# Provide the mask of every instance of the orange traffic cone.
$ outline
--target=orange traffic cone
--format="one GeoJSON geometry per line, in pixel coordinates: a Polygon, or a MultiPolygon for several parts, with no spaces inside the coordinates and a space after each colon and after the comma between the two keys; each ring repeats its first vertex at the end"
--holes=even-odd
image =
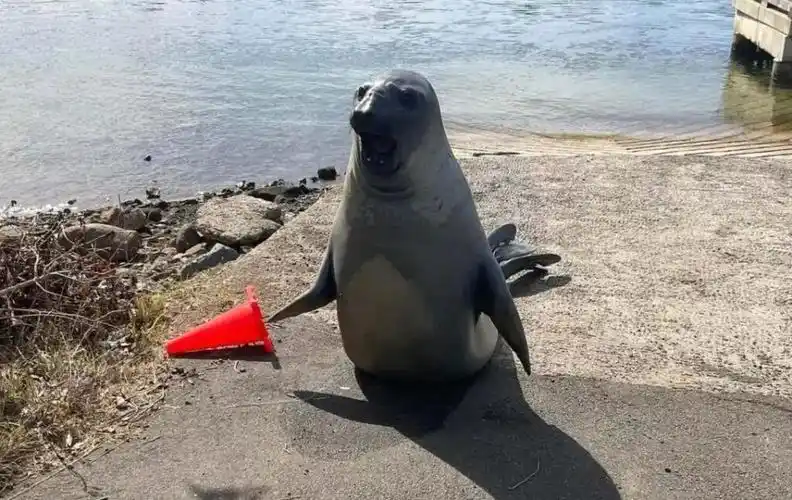
{"type": "Polygon", "coordinates": [[[257,301],[254,287],[248,285],[246,289],[247,301],[191,330],[180,336],[167,342],[167,355],[176,355],[199,351],[242,346],[252,344],[263,344],[265,352],[274,352],[274,347],[264,321],[257,301]]]}

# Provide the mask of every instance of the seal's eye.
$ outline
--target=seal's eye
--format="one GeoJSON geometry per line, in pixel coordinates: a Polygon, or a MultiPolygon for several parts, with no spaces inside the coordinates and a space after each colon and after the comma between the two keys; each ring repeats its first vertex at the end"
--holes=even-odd
{"type": "Polygon", "coordinates": [[[366,84],[360,86],[357,90],[356,94],[356,98],[359,100],[363,98],[368,92],[371,88],[371,86],[366,84]]]}
{"type": "Polygon", "coordinates": [[[404,108],[410,109],[414,109],[418,102],[419,97],[417,91],[411,88],[405,88],[399,90],[398,97],[399,101],[404,108]]]}

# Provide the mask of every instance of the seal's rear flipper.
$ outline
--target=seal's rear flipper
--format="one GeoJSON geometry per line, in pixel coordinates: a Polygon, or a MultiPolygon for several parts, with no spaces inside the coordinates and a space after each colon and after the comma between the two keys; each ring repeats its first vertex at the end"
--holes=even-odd
{"type": "Polygon", "coordinates": [[[522,296],[525,292],[530,290],[534,285],[549,274],[548,270],[538,267],[537,267],[508,282],[508,285],[511,295],[516,298],[522,296]]]}
{"type": "Polygon", "coordinates": [[[318,309],[328,304],[337,298],[337,289],[334,277],[332,258],[333,254],[332,249],[332,243],[329,242],[325,252],[322,264],[312,287],[299,296],[290,303],[273,314],[267,321],[272,323],[318,309]]]}
{"type": "Polygon", "coordinates": [[[554,254],[541,254],[537,255],[525,255],[503,262],[499,262],[500,267],[505,277],[507,278],[521,271],[537,269],[537,266],[548,266],[560,261],[560,257],[554,254]]]}
{"type": "Polygon", "coordinates": [[[508,285],[496,261],[488,257],[480,266],[475,288],[474,301],[474,308],[477,313],[483,313],[490,317],[499,334],[517,355],[526,373],[530,376],[531,372],[528,345],[523,326],[508,285]]]}
{"type": "Polygon", "coordinates": [[[537,254],[536,251],[521,243],[508,243],[493,250],[493,254],[498,262],[502,263],[509,260],[521,258],[529,256],[533,256],[538,260],[542,260],[537,264],[546,266],[554,264],[560,261],[561,257],[555,254],[537,254]]]}
{"type": "Polygon", "coordinates": [[[503,274],[507,278],[522,271],[534,271],[531,278],[525,278],[529,281],[540,278],[547,274],[545,270],[536,273],[541,269],[537,266],[550,266],[562,260],[559,255],[551,253],[538,253],[526,245],[514,241],[516,234],[516,225],[509,223],[496,228],[488,237],[488,243],[496,261],[499,265],[503,274]]]}
{"type": "Polygon", "coordinates": [[[510,243],[516,236],[516,226],[510,222],[495,229],[487,236],[489,247],[493,252],[499,246],[510,243]]]}

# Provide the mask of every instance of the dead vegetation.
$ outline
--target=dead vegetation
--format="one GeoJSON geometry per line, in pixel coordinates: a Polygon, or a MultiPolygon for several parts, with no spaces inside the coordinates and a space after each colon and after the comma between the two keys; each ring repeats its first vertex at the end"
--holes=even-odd
{"type": "Polygon", "coordinates": [[[92,252],[66,250],[57,243],[65,222],[58,215],[9,223],[0,221],[0,496],[28,471],[40,472],[59,466],[86,451],[106,433],[117,435],[161,394],[159,342],[154,335],[165,309],[160,295],[136,296],[133,276],[118,272],[118,265],[92,252]]]}

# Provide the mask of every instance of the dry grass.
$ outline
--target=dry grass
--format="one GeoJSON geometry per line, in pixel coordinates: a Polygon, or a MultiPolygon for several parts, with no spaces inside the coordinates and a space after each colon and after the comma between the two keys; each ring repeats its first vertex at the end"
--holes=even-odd
{"type": "Polygon", "coordinates": [[[56,243],[64,222],[56,217],[26,222],[15,228],[16,237],[4,238],[0,232],[0,495],[26,472],[45,470],[87,450],[90,444],[101,437],[100,430],[117,433],[131,414],[146,405],[155,395],[161,358],[156,348],[159,344],[156,334],[164,311],[164,302],[160,295],[135,297],[134,279],[117,273],[118,265],[92,253],[83,254],[65,250],[56,243]]]}

